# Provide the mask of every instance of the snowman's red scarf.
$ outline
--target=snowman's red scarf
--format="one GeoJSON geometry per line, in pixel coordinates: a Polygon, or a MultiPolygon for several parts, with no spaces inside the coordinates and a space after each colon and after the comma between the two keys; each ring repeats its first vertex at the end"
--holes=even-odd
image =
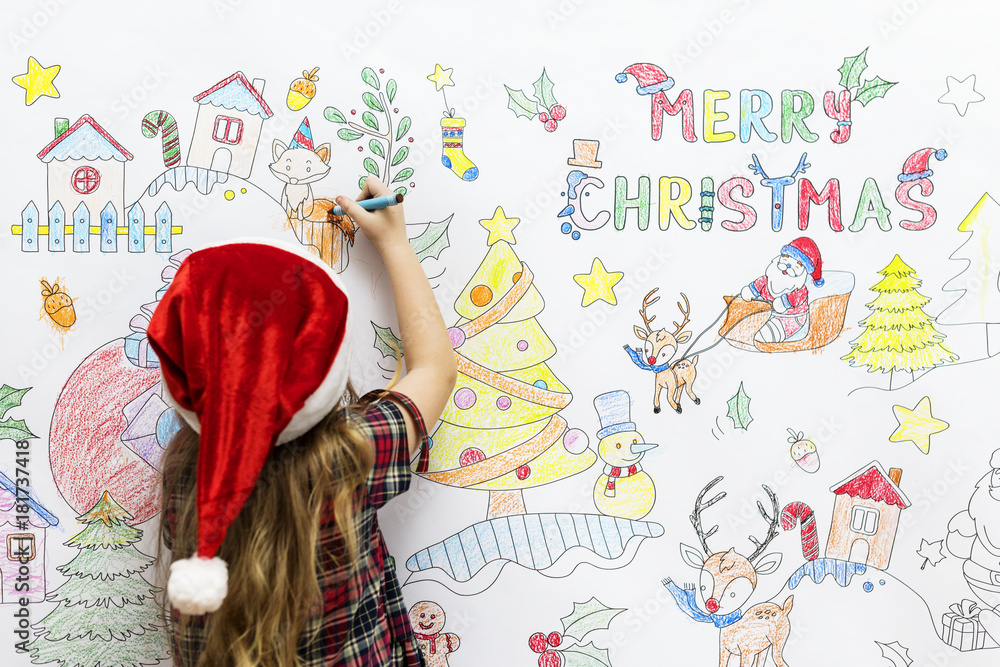
{"type": "MultiPolygon", "coordinates": [[[[440,632],[432,635],[427,635],[414,632],[415,637],[419,640],[424,640],[429,642],[429,651],[432,655],[436,653],[436,641],[440,636],[440,632]]],[[[445,634],[444,638],[449,653],[454,651],[450,635],[445,634]]]]}
{"type": "Polygon", "coordinates": [[[606,491],[615,492],[615,480],[626,477],[642,472],[641,465],[637,463],[624,468],[605,464],[604,473],[608,475],[609,477],[606,487],[606,491]]]}

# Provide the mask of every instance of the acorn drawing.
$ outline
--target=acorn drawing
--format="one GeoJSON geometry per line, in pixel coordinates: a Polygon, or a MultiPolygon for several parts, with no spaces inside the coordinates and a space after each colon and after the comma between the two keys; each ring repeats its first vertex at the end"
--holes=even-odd
{"type": "Polygon", "coordinates": [[[289,109],[293,111],[298,111],[302,109],[311,102],[316,92],[316,88],[315,83],[318,79],[317,73],[320,67],[316,67],[311,70],[302,72],[302,77],[295,79],[291,84],[287,96],[286,103],[289,109]]]}
{"type": "Polygon", "coordinates": [[[816,445],[812,441],[805,437],[804,432],[797,432],[789,427],[788,431],[790,435],[787,442],[791,443],[790,451],[790,455],[795,463],[804,471],[808,473],[816,473],[820,468],[820,460],[816,445]]]}
{"type": "Polygon", "coordinates": [[[77,319],[72,299],[57,282],[53,286],[45,279],[40,280],[42,288],[41,294],[44,298],[43,305],[44,311],[54,323],[62,330],[67,330],[73,326],[77,319]]]}

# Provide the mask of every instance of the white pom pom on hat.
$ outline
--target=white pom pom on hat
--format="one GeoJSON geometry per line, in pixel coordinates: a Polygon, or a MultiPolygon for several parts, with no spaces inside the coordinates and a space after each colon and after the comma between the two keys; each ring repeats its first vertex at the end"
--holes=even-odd
{"type": "Polygon", "coordinates": [[[147,336],[159,360],[165,399],[200,436],[196,478],[198,536],[195,555],[173,562],[167,590],[171,604],[184,614],[202,614],[218,610],[227,594],[227,565],[216,556],[229,527],[251,495],[271,449],[308,431],[339,404],[347,383],[350,359],[349,340],[350,307],[347,293],[334,270],[300,246],[267,239],[245,239],[202,248],[185,258],[149,322],[147,336]]]}
{"type": "Polygon", "coordinates": [[[167,594],[172,606],[182,613],[190,615],[200,615],[218,610],[228,591],[228,565],[218,557],[209,558],[193,557],[176,560],[170,565],[170,574],[167,586],[167,594]]]}

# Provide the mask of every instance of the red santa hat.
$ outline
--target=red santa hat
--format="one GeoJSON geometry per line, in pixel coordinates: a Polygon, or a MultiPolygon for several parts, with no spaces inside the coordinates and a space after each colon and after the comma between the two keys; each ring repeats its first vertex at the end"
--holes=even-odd
{"type": "Polygon", "coordinates": [[[615,78],[618,83],[623,83],[627,81],[627,75],[630,74],[634,76],[639,84],[636,89],[637,94],[648,95],[672,88],[675,82],[671,77],[667,76],[663,69],[656,65],[649,63],[637,63],[628,67],[622,72],[617,74],[615,78]]]}
{"type": "Polygon", "coordinates": [[[800,237],[787,244],[781,250],[781,254],[790,256],[804,265],[808,273],[810,273],[815,287],[821,287],[824,283],[822,276],[822,261],[819,249],[812,239],[805,237],[800,237]]]}
{"type": "Polygon", "coordinates": [[[337,274],[299,246],[262,239],[247,239],[201,249],[185,258],[147,326],[149,340],[160,361],[165,398],[200,436],[196,480],[197,516],[197,553],[172,563],[166,591],[173,606],[184,614],[197,614],[218,610],[227,592],[227,564],[216,556],[228,529],[250,496],[271,449],[305,433],[338,405],[347,384],[349,365],[349,298],[337,274]]]}
{"type": "Polygon", "coordinates": [[[939,161],[947,158],[947,152],[943,149],[924,148],[915,152],[905,161],[902,173],[898,176],[898,180],[903,183],[929,177],[934,173],[929,167],[929,161],[932,155],[939,161]]]}

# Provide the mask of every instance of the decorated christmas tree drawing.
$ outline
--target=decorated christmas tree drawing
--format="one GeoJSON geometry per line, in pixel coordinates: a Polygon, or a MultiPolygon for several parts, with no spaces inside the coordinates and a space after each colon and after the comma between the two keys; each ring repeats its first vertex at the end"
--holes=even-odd
{"type": "Polygon", "coordinates": [[[490,563],[516,562],[531,569],[544,570],[555,564],[565,552],[579,545],[611,561],[622,555],[631,537],[656,537],[664,531],[658,524],[599,515],[527,513],[522,491],[571,477],[590,468],[598,460],[586,433],[569,425],[561,413],[573,396],[548,365],[557,348],[538,322],[545,305],[529,267],[513,251],[515,218],[507,218],[499,206],[492,219],[480,221],[489,231],[487,255],[454,303],[460,319],[449,331],[460,372],[456,387],[431,438],[427,471],[418,471],[424,478],[438,483],[488,492],[487,519],[414,555],[406,563],[413,572],[439,567],[452,579],[464,583],[490,563]]]}
{"type": "Polygon", "coordinates": [[[890,389],[893,389],[893,374],[898,372],[907,373],[912,381],[912,372],[955,361],[959,358],[943,343],[945,336],[935,328],[933,319],[921,309],[931,300],[915,290],[922,283],[913,270],[897,254],[888,265],[877,273],[884,277],[870,289],[879,294],[874,301],[866,304],[873,313],[860,322],[866,330],[851,343],[853,349],[842,358],[854,366],[867,366],[870,372],[890,372],[890,389]]]}
{"type": "Polygon", "coordinates": [[[142,531],[126,524],[134,518],[106,492],[89,511],[76,518],[88,526],[65,544],[81,550],[73,560],[57,569],[70,579],[46,598],[59,603],[55,609],[35,625],[37,638],[28,646],[35,664],[54,662],[70,667],[137,667],[155,664],[169,657],[167,632],[161,622],[160,608],[154,597],[161,590],[145,581],[140,574],[154,563],[154,559],[138,551],[133,545],[141,539],[142,531]]]}
{"type": "Polygon", "coordinates": [[[1000,345],[996,340],[996,331],[992,331],[994,340],[990,342],[991,324],[1000,324],[1000,262],[995,261],[993,248],[990,243],[992,228],[1000,229],[1000,204],[986,192],[958,226],[958,231],[964,233],[966,240],[950,255],[950,259],[964,263],[964,268],[944,284],[943,291],[954,293],[954,301],[936,317],[937,324],[945,325],[982,324],[987,357],[1000,353],[1000,345]]]}

